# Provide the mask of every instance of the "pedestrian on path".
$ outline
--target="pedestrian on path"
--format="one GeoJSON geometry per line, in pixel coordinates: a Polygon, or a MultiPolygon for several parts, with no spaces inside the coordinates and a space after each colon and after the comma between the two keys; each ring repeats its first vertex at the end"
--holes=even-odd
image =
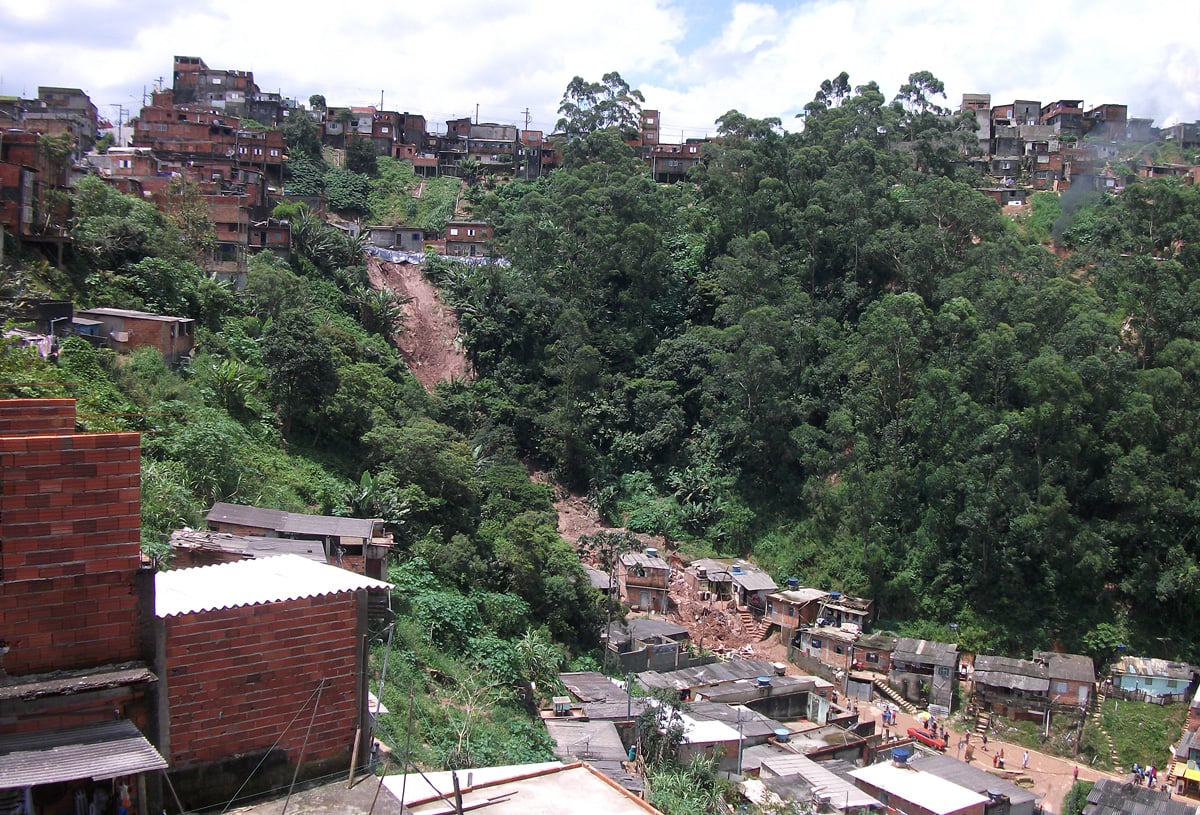
{"type": "Polygon", "coordinates": [[[1022,769],[1027,769],[1029,761],[1029,752],[1025,751],[1023,755],[1022,765],[1022,769]]]}
{"type": "Polygon", "coordinates": [[[1077,783],[1079,776],[1079,769],[1078,765],[1075,765],[1073,771],[1073,778],[1077,783]]]}

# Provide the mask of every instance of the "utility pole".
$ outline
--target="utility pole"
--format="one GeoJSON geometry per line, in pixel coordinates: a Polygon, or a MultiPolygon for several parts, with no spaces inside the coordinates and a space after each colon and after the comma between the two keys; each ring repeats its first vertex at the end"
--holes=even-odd
{"type": "Polygon", "coordinates": [[[479,103],[477,103],[475,107],[475,113],[474,124],[479,125],[479,103]]]}
{"type": "Polygon", "coordinates": [[[110,107],[117,109],[118,115],[118,131],[117,146],[124,146],[123,135],[123,124],[125,120],[124,117],[130,112],[121,103],[110,103],[110,107]]]}

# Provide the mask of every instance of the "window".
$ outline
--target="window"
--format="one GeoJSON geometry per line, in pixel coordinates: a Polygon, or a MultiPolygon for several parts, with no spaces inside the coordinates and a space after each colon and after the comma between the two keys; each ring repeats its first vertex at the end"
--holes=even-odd
{"type": "Polygon", "coordinates": [[[653,117],[647,117],[646,120],[646,124],[649,126],[653,126],[655,123],[655,118],[653,117]]]}
{"type": "Polygon", "coordinates": [[[835,654],[841,655],[844,654],[844,647],[840,645],[835,645],[834,650],[835,654]]]}
{"type": "Polygon", "coordinates": [[[467,231],[467,236],[472,237],[476,236],[476,230],[473,228],[468,228],[467,231]]]}
{"type": "Polygon", "coordinates": [[[210,80],[212,85],[222,85],[222,78],[214,76],[210,80]]]}
{"type": "Polygon", "coordinates": [[[866,652],[865,658],[867,663],[878,664],[879,662],[879,654],[875,652],[866,652]]]}
{"type": "Polygon", "coordinates": [[[381,129],[381,133],[386,134],[390,132],[388,126],[382,126],[381,129]]]}
{"type": "Polygon", "coordinates": [[[1064,694],[1068,692],[1068,682],[1054,682],[1054,694],[1064,694]]]}
{"type": "Polygon", "coordinates": [[[125,159],[121,159],[118,163],[120,168],[129,169],[133,166],[131,160],[125,159]]]}
{"type": "Polygon", "coordinates": [[[458,228],[450,228],[449,232],[451,236],[458,236],[459,232],[458,228]]]}
{"type": "Polygon", "coordinates": [[[813,649],[820,649],[822,646],[822,641],[816,638],[810,639],[810,647],[813,649]]]}

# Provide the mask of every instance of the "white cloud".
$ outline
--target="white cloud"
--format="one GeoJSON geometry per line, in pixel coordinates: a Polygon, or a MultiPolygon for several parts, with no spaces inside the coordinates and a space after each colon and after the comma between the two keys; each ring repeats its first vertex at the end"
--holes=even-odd
{"type": "Polygon", "coordinates": [[[301,99],[320,92],[333,104],[376,104],[382,89],[386,107],[423,113],[433,128],[452,116],[473,115],[477,103],[483,120],[523,123],[527,107],[534,127],[552,128],[563,89],[575,74],[593,80],[614,69],[646,94],[647,106],[661,110],[666,137],[702,135],[730,108],[758,117],[780,116],[788,127],[823,79],[848,70],[853,85],[875,79],[889,98],[912,71],[929,70],[945,82],[951,107],[966,92],[990,92],[997,104],[1019,97],[1046,100],[1082,97],[1086,103],[1125,102],[1132,114],[1167,121],[1200,119],[1200,57],[1189,38],[1200,28],[1200,3],[1174,9],[1169,24],[1148,28],[1147,13],[1122,0],[1063,0],[1040,16],[1037,8],[1009,13],[984,5],[927,0],[814,0],[810,2],[699,0],[628,0],[620,4],[565,4],[552,0],[463,0],[444,6],[369,0],[297,14],[298,4],[213,0],[192,3],[100,0],[0,0],[0,93],[34,95],[38,85],[82,86],[105,113],[109,104],[139,105],[142,91],[161,75],[169,86],[173,54],[199,55],[212,67],[252,70],[261,87],[301,99]],[[687,31],[699,19],[712,30],[687,31]]]}

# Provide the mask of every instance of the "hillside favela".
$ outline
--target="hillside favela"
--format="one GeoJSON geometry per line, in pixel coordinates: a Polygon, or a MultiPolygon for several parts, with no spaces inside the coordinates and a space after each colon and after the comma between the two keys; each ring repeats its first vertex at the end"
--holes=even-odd
{"type": "Polygon", "coordinates": [[[952,99],[935,73],[915,69],[896,90],[842,72],[811,84],[811,100],[786,119],[713,111],[710,133],[688,137],[670,109],[613,71],[566,84],[553,127],[426,113],[259,87],[252,52],[236,68],[170,52],[132,109],[93,100],[86,87],[40,86],[0,101],[0,815],[176,815],[180,813],[479,815],[1200,815],[1200,124],[1141,117],[1138,99],[996,98],[986,86],[952,99]]]}

